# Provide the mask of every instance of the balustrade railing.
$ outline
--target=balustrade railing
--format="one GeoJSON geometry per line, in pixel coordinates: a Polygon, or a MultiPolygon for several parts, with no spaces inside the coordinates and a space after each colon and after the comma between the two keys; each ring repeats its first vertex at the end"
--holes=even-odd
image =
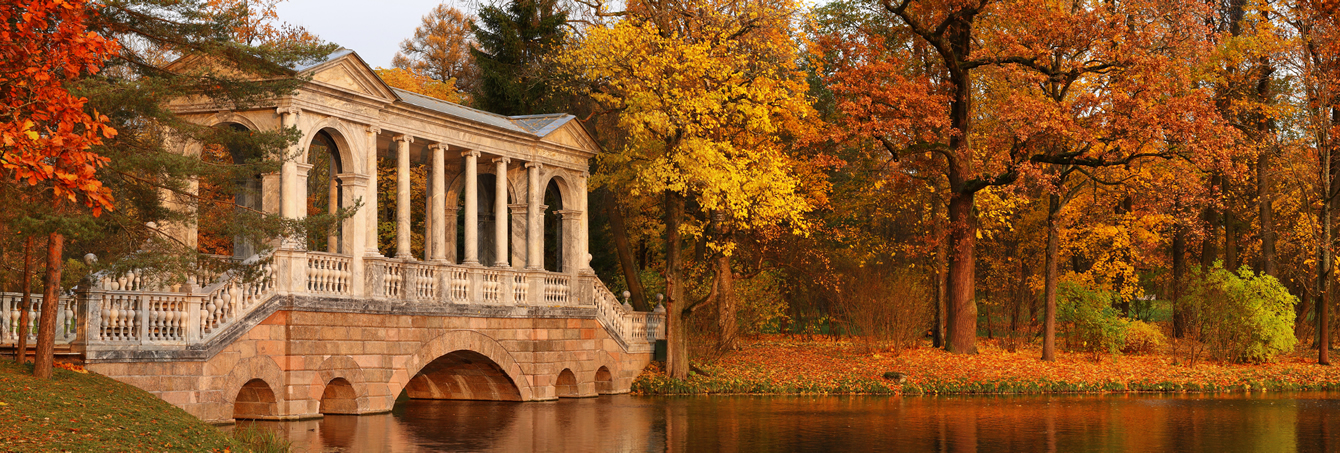
{"type": "Polygon", "coordinates": [[[450,301],[454,303],[470,303],[470,285],[469,274],[467,270],[462,268],[449,268],[447,271],[449,282],[450,294],[450,301]]]}
{"type": "Polygon", "coordinates": [[[649,343],[659,339],[664,339],[663,314],[659,313],[637,312],[620,303],[617,298],[598,278],[591,278],[592,295],[595,300],[597,319],[606,329],[625,341],[629,346],[636,350],[641,350],[648,347],[649,343]]]}
{"type": "MultiPolygon", "coordinates": [[[[0,344],[17,344],[22,311],[21,309],[22,293],[0,293],[0,344]]],[[[59,299],[59,304],[56,311],[56,324],[55,340],[56,344],[65,344],[74,340],[77,333],[77,299],[69,295],[62,295],[59,299]]],[[[41,293],[30,293],[30,298],[27,345],[35,345],[41,314],[41,302],[45,299],[41,293]]]]}
{"type": "MultiPolygon", "coordinates": [[[[137,345],[176,347],[207,341],[221,334],[277,294],[354,295],[376,299],[407,300],[424,303],[485,304],[531,306],[593,306],[599,322],[624,343],[646,349],[648,342],[663,336],[663,315],[630,311],[593,275],[569,275],[541,271],[494,268],[469,267],[386,258],[363,258],[364,272],[361,283],[353,281],[353,262],[350,257],[318,252],[289,252],[255,265],[241,266],[213,263],[194,270],[185,283],[166,285],[144,272],[97,276],[74,295],[61,297],[57,314],[57,343],[69,343],[82,336],[90,347],[137,345]]],[[[0,293],[0,344],[15,344],[20,316],[18,293],[0,293]]],[[[36,341],[42,295],[33,293],[30,314],[30,341],[36,341]]]]}
{"type": "Polygon", "coordinates": [[[486,270],[482,273],[481,280],[481,295],[483,303],[496,304],[502,302],[503,276],[500,271],[492,270],[486,270]]]}
{"type": "Polygon", "coordinates": [[[307,291],[314,294],[330,294],[339,295],[348,294],[351,275],[351,258],[327,253],[313,252],[307,252],[307,291]]]}
{"type": "Polygon", "coordinates": [[[406,276],[407,286],[411,289],[407,298],[424,301],[432,300],[437,298],[437,267],[429,264],[420,263],[404,265],[404,272],[406,276]]]}
{"type": "Polygon", "coordinates": [[[563,275],[546,275],[543,280],[544,296],[544,303],[547,305],[567,305],[569,301],[569,297],[571,292],[570,277],[563,275]]]}
{"type": "Polygon", "coordinates": [[[517,305],[525,305],[528,301],[529,285],[524,274],[516,274],[512,276],[512,302],[517,305]]]}

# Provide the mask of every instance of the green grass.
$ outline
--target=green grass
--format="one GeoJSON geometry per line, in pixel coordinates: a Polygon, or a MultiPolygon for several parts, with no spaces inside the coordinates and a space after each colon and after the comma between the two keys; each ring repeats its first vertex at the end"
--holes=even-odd
{"type": "Polygon", "coordinates": [[[155,451],[188,451],[192,452],[261,450],[236,440],[220,430],[142,390],[93,373],[84,374],[56,368],[50,381],[31,377],[31,365],[19,365],[7,359],[0,359],[0,451],[140,452],[155,451]]]}

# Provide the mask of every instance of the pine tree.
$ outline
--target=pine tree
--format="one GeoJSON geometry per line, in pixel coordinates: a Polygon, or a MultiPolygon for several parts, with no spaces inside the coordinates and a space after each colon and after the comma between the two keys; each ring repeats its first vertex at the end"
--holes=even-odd
{"type": "Polygon", "coordinates": [[[559,9],[556,0],[513,0],[507,4],[505,9],[495,6],[484,7],[480,12],[478,21],[472,26],[479,48],[470,49],[480,72],[478,91],[475,97],[475,106],[484,110],[505,115],[517,115],[551,113],[561,110],[561,105],[551,86],[549,72],[544,66],[544,57],[563,42],[567,13],[559,9]]]}

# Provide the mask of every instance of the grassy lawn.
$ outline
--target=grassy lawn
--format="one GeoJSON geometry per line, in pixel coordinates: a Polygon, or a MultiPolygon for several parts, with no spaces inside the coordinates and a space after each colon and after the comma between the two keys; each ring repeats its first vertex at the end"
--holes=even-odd
{"type": "Polygon", "coordinates": [[[0,451],[99,451],[184,451],[197,452],[220,451],[246,451],[250,449],[218,429],[142,390],[93,373],[81,373],[57,368],[50,380],[37,379],[30,375],[31,365],[19,365],[7,359],[0,359],[0,428],[0,451]]]}
{"type": "Polygon", "coordinates": [[[692,362],[701,371],[684,380],[669,379],[655,363],[634,381],[633,392],[645,394],[964,394],[1104,392],[1244,392],[1310,390],[1340,390],[1340,367],[1315,365],[1315,351],[1304,350],[1280,358],[1276,363],[1258,365],[1199,362],[1192,366],[1177,363],[1169,353],[1092,356],[1087,353],[1058,353],[1058,360],[1050,363],[1039,361],[1040,351],[1026,348],[1011,353],[988,341],[980,343],[978,355],[956,355],[928,347],[899,351],[875,348],[844,338],[817,337],[808,339],[773,336],[747,341],[741,350],[692,362]],[[900,384],[883,376],[889,372],[901,373],[906,381],[900,384]]]}

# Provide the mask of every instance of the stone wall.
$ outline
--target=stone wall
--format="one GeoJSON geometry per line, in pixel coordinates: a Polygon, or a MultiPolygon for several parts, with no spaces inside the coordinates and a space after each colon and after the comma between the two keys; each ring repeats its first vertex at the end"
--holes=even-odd
{"type": "Polygon", "coordinates": [[[488,399],[551,400],[559,397],[558,378],[567,369],[575,378],[575,396],[596,396],[598,388],[607,393],[627,392],[632,381],[651,359],[650,353],[629,353],[592,317],[511,317],[399,314],[387,307],[338,310],[341,300],[319,300],[285,304],[203,361],[186,358],[126,356],[113,361],[89,361],[89,369],[148,391],[208,422],[233,421],[239,394],[243,394],[247,412],[273,407],[273,413],[252,415],[247,418],[297,419],[321,416],[323,394],[328,398],[328,413],[363,413],[390,411],[397,396],[419,375],[420,387],[457,388],[456,392],[412,392],[414,397],[488,399]],[[264,394],[252,380],[260,380],[273,392],[275,403],[268,405],[256,396],[264,394]],[[515,385],[514,392],[496,387],[509,381],[515,385]],[[490,381],[485,370],[496,370],[490,381]],[[462,359],[476,366],[461,367],[462,359]]]}

